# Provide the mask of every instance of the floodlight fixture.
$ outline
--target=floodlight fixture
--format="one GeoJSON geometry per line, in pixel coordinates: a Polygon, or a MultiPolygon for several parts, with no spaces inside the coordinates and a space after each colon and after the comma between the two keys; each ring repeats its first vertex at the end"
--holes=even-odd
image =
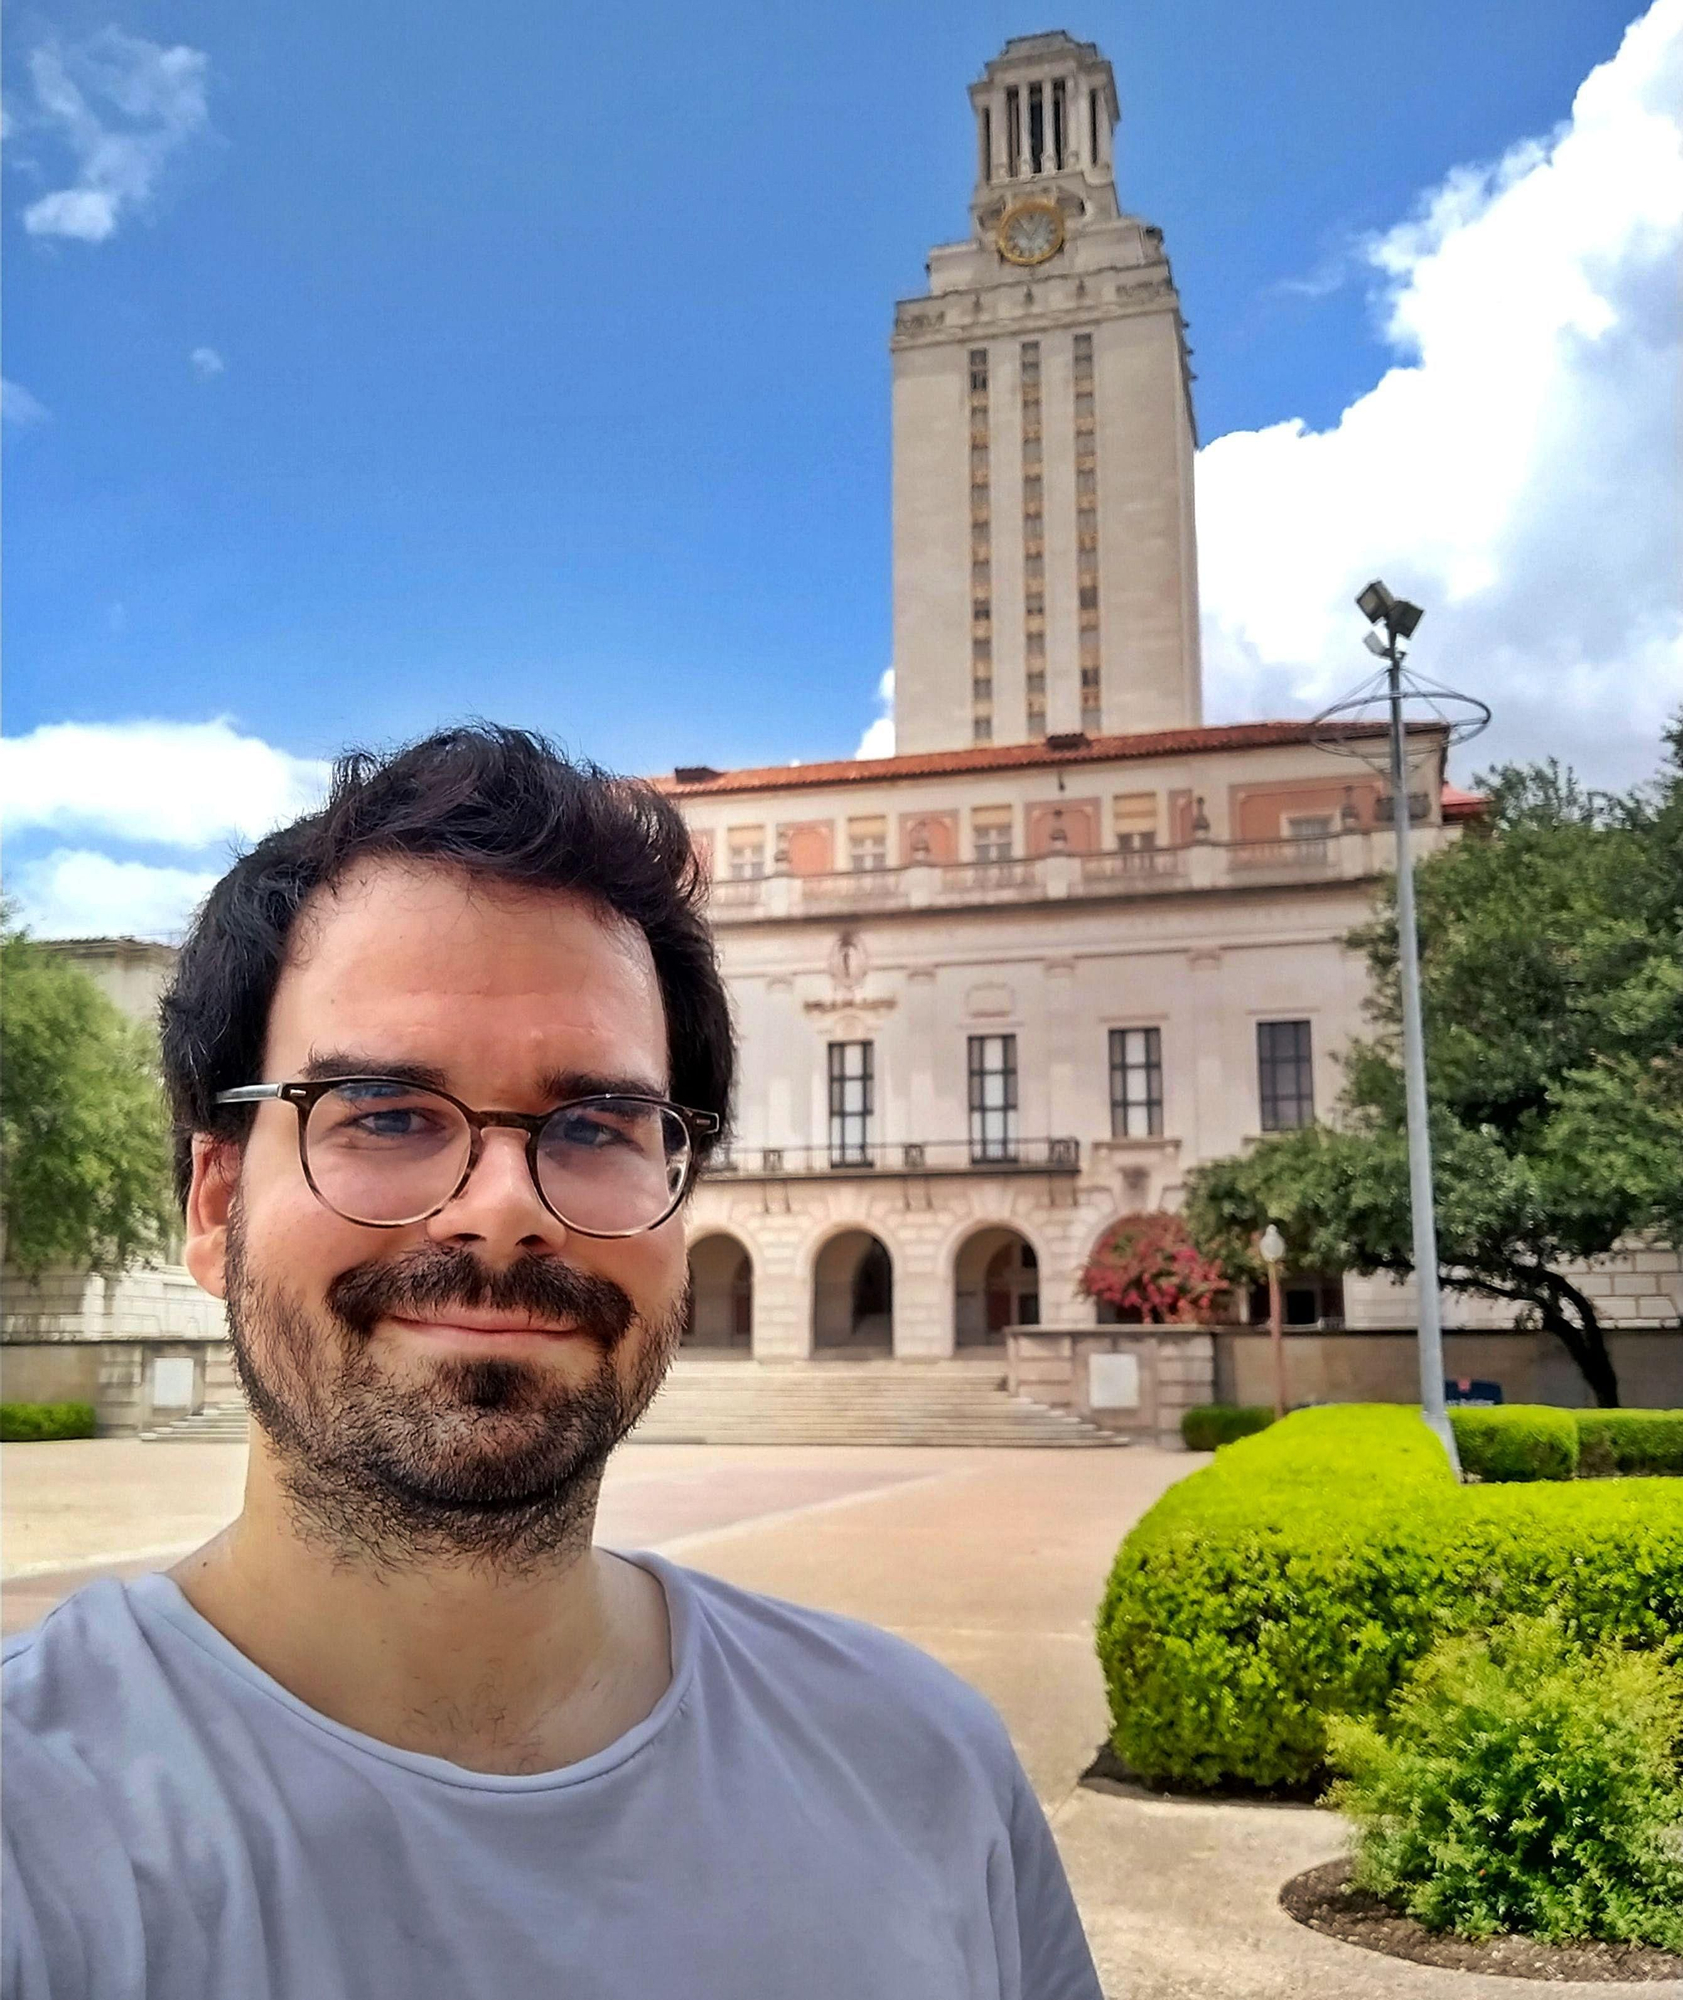
{"type": "Polygon", "coordinates": [[[1389,621],[1392,629],[1398,638],[1410,638],[1423,615],[1422,609],[1407,600],[1395,599],[1392,604],[1389,621]]]}
{"type": "Polygon", "coordinates": [[[1395,601],[1382,581],[1375,578],[1358,595],[1355,601],[1371,624],[1378,624],[1383,620],[1395,601]]]}
{"type": "Polygon", "coordinates": [[[1385,639],[1376,631],[1370,630],[1363,638],[1364,647],[1377,657],[1388,658],[1389,649],[1385,639]]]}

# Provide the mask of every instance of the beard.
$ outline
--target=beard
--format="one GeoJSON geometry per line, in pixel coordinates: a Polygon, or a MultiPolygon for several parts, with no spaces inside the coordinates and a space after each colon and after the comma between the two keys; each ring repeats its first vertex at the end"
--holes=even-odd
{"type": "Polygon", "coordinates": [[[603,1471],[610,1454],[646,1412],[678,1348],[686,1314],[682,1293],[659,1321],[644,1321],[620,1286],[547,1257],[529,1257],[492,1273],[466,1251],[432,1246],[344,1271],[329,1285],[321,1312],[249,1269],[242,1212],[236,1201],[227,1238],[227,1309],[234,1363],[254,1419],[275,1449],[280,1481],[301,1531],[343,1563],[385,1570],[444,1560],[513,1570],[588,1550],[603,1471]],[[582,1386],[554,1367],[505,1358],[436,1360],[419,1380],[395,1381],[379,1364],[371,1336],[382,1317],[436,1315],[451,1306],[521,1314],[574,1328],[598,1350],[598,1365],[582,1386]],[[622,1384],[613,1356],[638,1333],[631,1380],[622,1384]]]}

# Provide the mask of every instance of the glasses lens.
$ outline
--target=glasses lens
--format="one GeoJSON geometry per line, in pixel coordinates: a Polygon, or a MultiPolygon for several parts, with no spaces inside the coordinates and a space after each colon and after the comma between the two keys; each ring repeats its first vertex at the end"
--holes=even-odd
{"type": "Polygon", "coordinates": [[[672,1109],[631,1098],[602,1096],[561,1107],[543,1128],[538,1147],[539,1179],[544,1196],[562,1220],[582,1230],[608,1234],[649,1228],[674,1208],[684,1185],[690,1158],[690,1137],[682,1119],[672,1109]]]}
{"type": "Polygon", "coordinates": [[[433,1212],[449,1198],[468,1163],[472,1134],[465,1118],[449,1101],[429,1091],[393,1081],[351,1079],[323,1095],[312,1108],[306,1127],[305,1150],[311,1178],[322,1200],[347,1219],[373,1225],[415,1221],[433,1212]]]}

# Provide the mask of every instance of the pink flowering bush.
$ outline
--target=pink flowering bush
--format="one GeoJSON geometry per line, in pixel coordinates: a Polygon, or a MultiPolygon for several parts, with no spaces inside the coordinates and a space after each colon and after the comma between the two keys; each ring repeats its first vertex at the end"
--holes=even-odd
{"type": "Polygon", "coordinates": [[[1084,1271],[1079,1286],[1082,1295],[1115,1308],[1129,1323],[1170,1324],[1194,1322],[1207,1315],[1230,1287],[1222,1265],[1196,1248],[1180,1218],[1162,1210],[1120,1218],[1104,1235],[1084,1271]]]}

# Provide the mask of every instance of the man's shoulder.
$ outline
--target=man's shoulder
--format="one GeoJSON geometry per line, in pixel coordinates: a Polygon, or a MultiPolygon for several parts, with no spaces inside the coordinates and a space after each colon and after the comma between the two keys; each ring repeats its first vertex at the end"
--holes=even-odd
{"type": "Polygon", "coordinates": [[[8,1732],[51,1735],[73,1724],[77,1718],[109,1716],[117,1709],[130,1706],[149,1678],[146,1668],[149,1649],[129,1595],[129,1587],[114,1578],[100,1578],[75,1591],[35,1625],[6,1639],[0,1666],[0,1692],[8,1732]]]}
{"type": "Polygon", "coordinates": [[[999,1711],[976,1688],[911,1641],[861,1619],[733,1584],[702,1570],[681,1570],[736,1678],[752,1681],[797,1681],[807,1711],[826,1720],[854,1717],[874,1731],[911,1738],[932,1736],[959,1746],[1001,1775],[1008,1773],[1015,1754],[999,1711]]]}

